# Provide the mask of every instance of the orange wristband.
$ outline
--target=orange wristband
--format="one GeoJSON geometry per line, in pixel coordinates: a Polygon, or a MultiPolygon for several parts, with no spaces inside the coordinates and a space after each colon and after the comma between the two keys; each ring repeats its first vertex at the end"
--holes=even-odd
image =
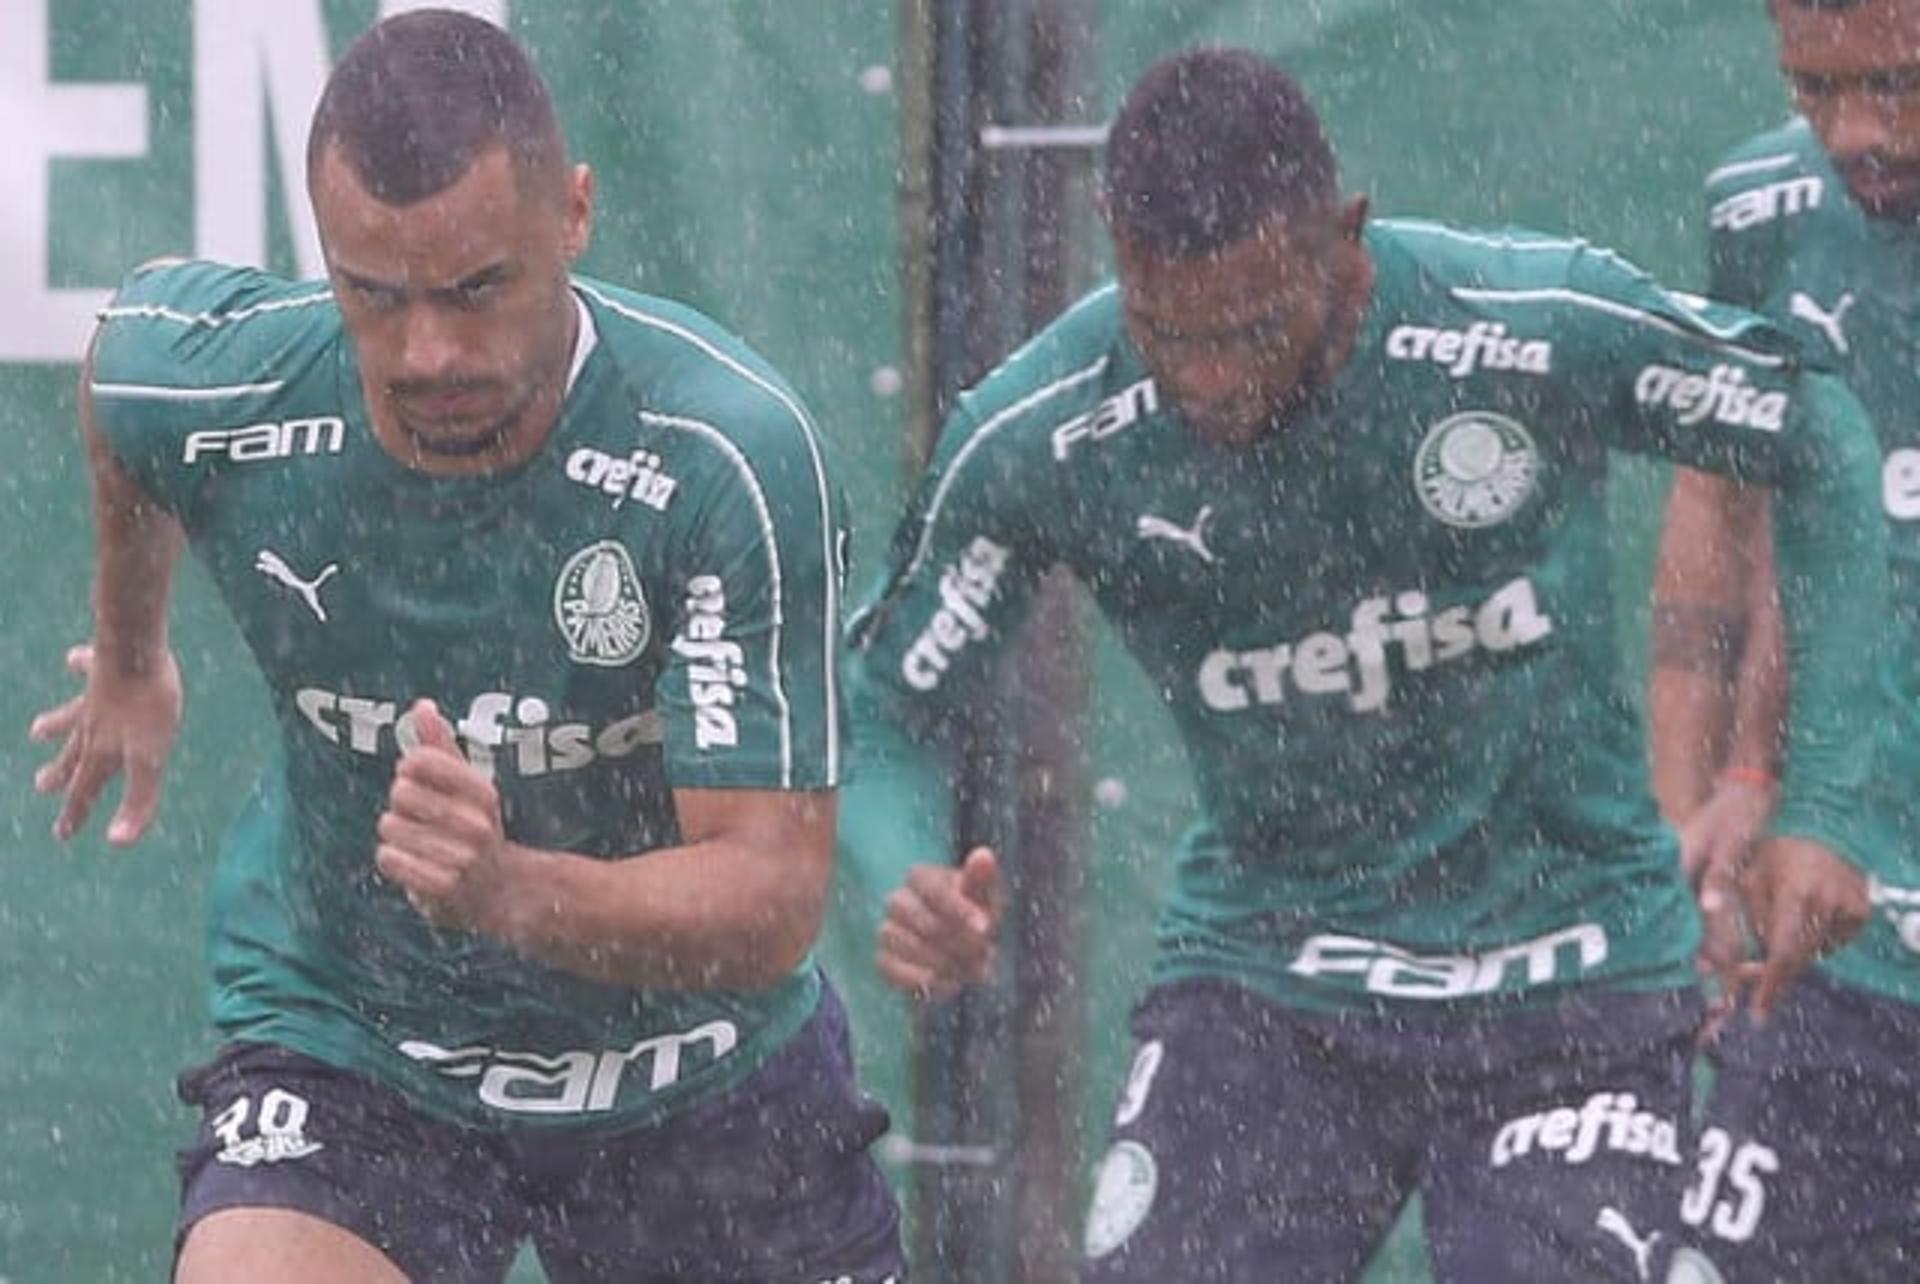
{"type": "Polygon", "coordinates": [[[1771,772],[1762,768],[1747,766],[1734,765],[1722,768],[1718,773],[1716,779],[1720,782],[1746,785],[1765,790],[1771,790],[1777,787],[1778,781],[1776,776],[1771,772]]]}

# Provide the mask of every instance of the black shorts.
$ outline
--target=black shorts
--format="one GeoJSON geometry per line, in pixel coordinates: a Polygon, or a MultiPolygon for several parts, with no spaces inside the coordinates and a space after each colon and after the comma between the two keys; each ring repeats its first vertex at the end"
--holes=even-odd
{"type": "Polygon", "coordinates": [[[1225,983],[1189,980],[1151,991],[1134,1017],[1137,1054],[1121,1099],[1086,1227],[1084,1284],[1177,1280],[1203,1283],[1355,1280],[1415,1188],[1424,1193],[1428,1244],[1436,1280],[1469,1283],[1662,1280],[1677,1237],[1677,1205],[1688,1174],[1689,1059],[1700,1006],[1694,993],[1591,994],[1546,1008],[1481,1015],[1351,1016],[1297,1012],[1225,983]]]}
{"type": "Polygon", "coordinates": [[[238,1043],[180,1079],[179,1096],[204,1113],[195,1141],[178,1157],[183,1197],[176,1248],[197,1220],[225,1208],[296,1209],[336,1224],[379,1248],[416,1282],[499,1281],[522,1243],[530,1240],[555,1284],[586,1281],[816,1284],[825,1279],[871,1284],[905,1280],[895,1203],[866,1148],[887,1128],[886,1112],[855,1089],[843,1008],[828,988],[819,1008],[785,1048],[738,1088],[659,1125],[613,1132],[470,1129],[422,1114],[395,1092],[360,1076],[272,1045],[238,1043]]]}
{"type": "Polygon", "coordinates": [[[1765,1027],[1737,1017],[1723,1034],[1715,1053],[1717,1072],[1703,1121],[1698,1170],[1683,1207],[1683,1217],[1701,1247],[1732,1283],[1841,1280],[1853,1284],[1920,1280],[1920,1009],[1809,973],[1793,986],[1765,1027]]]}

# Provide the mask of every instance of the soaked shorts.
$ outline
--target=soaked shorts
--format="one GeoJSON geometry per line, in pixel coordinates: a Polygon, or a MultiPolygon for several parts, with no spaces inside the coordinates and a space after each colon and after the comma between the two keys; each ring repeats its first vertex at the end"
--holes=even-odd
{"type": "Polygon", "coordinates": [[[1289,1010],[1226,983],[1188,980],[1152,990],[1134,1016],[1137,1053],[1121,1098],[1085,1231],[1084,1283],[1335,1281],[1357,1279],[1412,1191],[1422,1191],[1434,1278],[1447,1284],[1665,1280],[1677,1238],[1677,1205],[1688,1175],[1689,1060],[1700,1007],[1693,992],[1586,995],[1551,1008],[1480,1015],[1332,1015],[1289,1010]]]}
{"type": "Polygon", "coordinates": [[[829,988],[815,1014],[784,1049],[733,1091],[655,1126],[609,1133],[474,1130],[423,1115],[392,1091],[346,1071],[268,1044],[231,1044],[209,1065],[181,1076],[179,1095],[204,1113],[196,1139],[181,1154],[182,1206],[176,1245],[199,1218],[229,1207],[297,1209],[341,1226],[382,1250],[415,1282],[500,1281],[522,1242],[531,1241],[554,1284],[595,1281],[803,1284],[905,1281],[896,1206],[866,1148],[887,1128],[886,1112],[854,1088],[844,1009],[829,988]]]}
{"type": "Polygon", "coordinates": [[[1732,1282],[1845,1281],[1851,1284],[1920,1280],[1920,1009],[1809,973],[1795,984],[1765,1027],[1738,1017],[1723,1034],[1716,1049],[1717,1074],[1703,1119],[1697,1174],[1683,1204],[1683,1217],[1696,1242],[1732,1282]]]}

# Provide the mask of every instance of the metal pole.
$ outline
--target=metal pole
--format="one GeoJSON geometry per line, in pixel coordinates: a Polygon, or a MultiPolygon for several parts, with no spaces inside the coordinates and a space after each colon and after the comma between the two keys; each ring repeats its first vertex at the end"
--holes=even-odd
{"type": "MultiPolygon", "coordinates": [[[[1082,1036],[1079,907],[1085,897],[1086,789],[1079,734],[1088,682],[1086,631],[1077,594],[1058,573],[1041,593],[1021,654],[986,717],[965,729],[955,777],[955,856],[984,841],[1004,853],[1013,910],[1003,932],[1003,965],[997,983],[926,1014],[916,1030],[914,1139],[900,1151],[917,1164],[912,1203],[916,1278],[941,1284],[1055,1283],[1072,1277],[1080,1204],[1079,1092],[1082,1036]]],[[[903,0],[903,141],[902,240],[915,411],[905,455],[916,473],[931,452],[934,428],[959,392],[1060,310],[1089,281],[1092,153],[1104,130],[1062,123],[1088,119],[1094,0],[903,0]]]]}
{"type": "MultiPolygon", "coordinates": [[[[1017,938],[1012,1060],[1019,1125],[1014,1156],[1014,1280],[1021,1284],[1049,1284],[1074,1277],[1082,1217],[1081,1089],[1084,1079],[1083,907],[1088,893],[1088,792],[1084,736],[1090,687],[1091,648],[1082,595],[1062,570],[1054,572],[1036,602],[1017,678],[1021,727],[1013,933],[1017,938]]],[[[1023,334],[1035,331],[1057,316],[1088,284],[1092,186],[1090,140],[1104,138],[1103,128],[1055,124],[1091,117],[1094,0],[1033,0],[1026,33],[1025,110],[1021,122],[982,132],[983,147],[1022,143],[1023,334]]]]}

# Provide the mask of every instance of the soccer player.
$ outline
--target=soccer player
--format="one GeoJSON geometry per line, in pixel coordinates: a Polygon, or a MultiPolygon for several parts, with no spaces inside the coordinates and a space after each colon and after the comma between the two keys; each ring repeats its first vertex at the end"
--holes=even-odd
{"type": "MultiPolygon", "coordinates": [[[[1244,51],[1196,50],[1156,63],[1132,89],[1110,133],[1104,193],[1120,279],[1074,306],[960,400],[894,544],[884,589],[852,627],[863,694],[921,744],[983,697],[979,679],[1010,638],[1039,575],[1057,561],[1073,569],[1167,702],[1196,773],[1203,812],[1185,840],[1160,926],[1154,983],[1133,1020],[1137,1044],[1085,1230],[1086,1281],[1327,1281],[1355,1278],[1412,1190],[1423,1188],[1434,1269],[1443,1281],[1664,1280],[1685,1176],[1690,1054],[1701,1009],[1692,963],[1699,919],[1646,783],[1644,739],[1620,688],[1603,499],[1610,447],[1652,452],[1775,485],[1796,682],[1783,807],[1749,874],[1765,939],[1761,1003],[1866,915],[1864,884],[1852,868],[1853,741],[1875,702],[1857,647],[1884,611],[1883,528],[1868,504],[1875,484],[1872,439],[1855,399],[1760,318],[1670,294],[1612,255],[1579,241],[1368,218],[1365,199],[1344,197],[1315,112],[1283,69],[1244,51]]],[[[956,867],[917,866],[890,901],[878,961],[894,985],[931,997],[978,978],[991,959],[998,858],[982,849],[956,867]]]]}
{"type": "Polygon", "coordinates": [[[103,315],[84,374],[82,415],[99,525],[93,644],[73,655],[84,693],[36,721],[34,735],[63,742],[37,782],[63,798],[55,831],[74,834],[115,772],[128,778],[107,839],[131,844],[148,825],[183,699],[165,628],[169,585],[183,538],[207,567],[270,686],[280,749],[246,800],[213,883],[213,1015],[226,1044],[180,1085],[204,1121],[183,1158],[177,1278],[184,1281],[498,1280],[528,1240],[554,1280],[884,1281],[901,1275],[896,1209],[867,1150],[886,1118],[853,1084],[843,1010],[809,958],[830,877],[841,749],[835,671],[842,512],[817,432],[787,383],[741,343],[692,310],[569,274],[589,235],[593,176],[569,160],[547,92],[527,56],[503,31],[466,15],[422,10],[381,23],[357,41],[331,76],[313,122],[307,164],[330,279],[313,285],[201,262],[135,272],[103,315]]]}
{"type": "MultiPolygon", "coordinates": [[[[1699,1172],[1683,1211],[1730,1280],[1912,1280],[1920,1264],[1920,872],[1913,866],[1920,849],[1920,673],[1920,370],[1914,356],[1920,333],[1913,288],[1920,259],[1920,3],[1915,0],[1780,0],[1772,5],[1782,66],[1803,115],[1736,148],[1708,178],[1711,292],[1776,317],[1843,373],[1868,410],[1883,452],[1877,505],[1889,521],[1893,610],[1881,707],[1855,754],[1872,776],[1867,802],[1877,827],[1873,917],[1856,942],[1823,961],[1764,1028],[1736,1018],[1716,1044],[1719,1070],[1703,1133],[1699,1172]]],[[[1786,697],[1765,496],[1728,480],[1683,472],[1676,477],[1657,579],[1653,724],[1660,801],[1681,826],[1686,864],[1724,907],[1719,966],[1736,965],[1740,936],[1728,888],[1774,801],[1779,717],[1786,697]]]]}

